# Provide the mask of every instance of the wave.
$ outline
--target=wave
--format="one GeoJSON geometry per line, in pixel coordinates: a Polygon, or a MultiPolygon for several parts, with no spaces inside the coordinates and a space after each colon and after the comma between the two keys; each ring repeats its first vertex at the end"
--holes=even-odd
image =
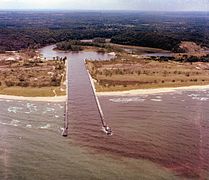
{"type": "Polygon", "coordinates": [[[150,99],[151,101],[160,102],[163,100],[161,99],[150,99]]]}
{"type": "Polygon", "coordinates": [[[46,125],[40,127],[40,129],[48,129],[52,126],[50,124],[46,124],[46,125]]]}
{"type": "Polygon", "coordinates": [[[0,124],[5,125],[17,127],[20,121],[18,120],[12,119],[14,120],[10,121],[10,123],[0,122],[0,124]]]}
{"type": "Polygon", "coordinates": [[[26,125],[26,128],[32,128],[32,126],[33,125],[30,124],[26,125]]]}
{"type": "Polygon", "coordinates": [[[109,101],[116,103],[122,103],[137,102],[143,102],[147,99],[143,99],[139,97],[135,97],[127,98],[129,97],[125,98],[117,98],[109,99],[109,101]]]}
{"type": "Polygon", "coordinates": [[[195,100],[204,101],[208,101],[209,99],[208,97],[194,97],[191,99],[195,100]]]}
{"type": "Polygon", "coordinates": [[[11,105],[8,109],[8,112],[11,113],[18,113],[16,112],[20,111],[24,109],[21,107],[11,107],[11,105]]]}

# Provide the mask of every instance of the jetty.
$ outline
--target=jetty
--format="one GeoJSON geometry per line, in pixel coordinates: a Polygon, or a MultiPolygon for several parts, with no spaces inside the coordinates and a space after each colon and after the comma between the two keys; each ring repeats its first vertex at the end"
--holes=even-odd
{"type": "MultiPolygon", "coordinates": [[[[96,104],[99,114],[101,121],[102,126],[102,130],[108,135],[112,135],[113,134],[111,129],[107,124],[105,121],[104,114],[101,107],[99,100],[96,94],[96,89],[94,83],[94,81],[90,74],[88,70],[87,71],[88,77],[90,81],[91,87],[96,104]]],[[[70,62],[66,61],[66,93],[66,101],[64,111],[64,127],[63,129],[62,136],[67,137],[69,134],[69,118],[68,114],[69,110],[69,84],[68,80],[69,72],[69,63],[70,62]]]]}
{"type": "Polygon", "coordinates": [[[68,129],[69,125],[68,118],[68,105],[69,93],[69,89],[68,76],[69,72],[68,67],[68,61],[67,59],[65,63],[66,69],[66,100],[64,110],[64,126],[62,134],[62,136],[67,137],[68,135],[68,129]]]}
{"type": "Polygon", "coordinates": [[[107,124],[105,121],[104,114],[101,107],[99,100],[96,94],[96,89],[94,83],[94,81],[89,72],[89,70],[87,70],[87,73],[90,80],[91,86],[95,100],[97,107],[100,117],[102,125],[102,128],[104,132],[108,135],[112,135],[113,134],[111,129],[107,124]]]}

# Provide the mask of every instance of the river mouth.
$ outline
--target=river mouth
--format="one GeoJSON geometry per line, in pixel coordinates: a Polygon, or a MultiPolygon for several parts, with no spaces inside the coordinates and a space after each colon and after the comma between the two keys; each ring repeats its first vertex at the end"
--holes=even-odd
{"type": "Polygon", "coordinates": [[[208,91],[200,91],[199,94],[190,92],[173,93],[167,93],[160,95],[149,95],[126,97],[99,97],[105,117],[105,121],[113,128],[114,135],[110,137],[106,136],[102,131],[102,126],[89,80],[84,62],[84,59],[101,60],[106,60],[111,57],[105,54],[103,55],[93,52],[82,52],[77,54],[70,53],[69,58],[69,113],[68,115],[70,127],[70,138],[80,145],[90,148],[101,154],[106,153],[133,159],[145,159],[160,164],[165,167],[172,170],[181,176],[192,177],[199,177],[204,170],[209,171],[209,158],[207,154],[208,144],[206,139],[202,139],[203,133],[208,136],[207,129],[203,128],[203,124],[207,122],[205,118],[208,112],[203,105],[208,103],[208,91]],[[200,157],[205,156],[204,160],[200,157]]]}
{"type": "Polygon", "coordinates": [[[209,112],[208,108],[209,102],[209,90],[193,91],[179,91],[166,93],[134,96],[101,96],[99,98],[107,124],[112,128],[114,134],[108,137],[102,130],[102,126],[97,108],[84,62],[85,59],[97,59],[104,60],[112,57],[106,54],[102,55],[94,52],[66,53],[53,51],[51,46],[43,48],[41,52],[46,52],[47,58],[52,58],[56,55],[68,57],[69,69],[69,111],[67,115],[69,119],[69,134],[68,138],[63,138],[61,134],[64,122],[64,103],[46,102],[36,102],[5,100],[0,100],[1,106],[0,117],[0,179],[34,179],[35,176],[39,179],[49,179],[53,176],[56,179],[76,178],[81,179],[115,179],[119,177],[122,179],[138,179],[158,177],[161,179],[180,179],[191,178],[196,179],[200,178],[207,179],[209,172],[209,157],[208,153],[209,147],[209,124],[208,120],[209,112]]]}

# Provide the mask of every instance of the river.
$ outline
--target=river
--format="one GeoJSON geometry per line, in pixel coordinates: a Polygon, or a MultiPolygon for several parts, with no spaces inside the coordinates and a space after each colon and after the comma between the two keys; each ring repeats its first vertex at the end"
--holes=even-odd
{"type": "Polygon", "coordinates": [[[173,53],[167,52],[169,53],[148,53],[142,55],[145,57],[174,57],[175,54],[173,53]]]}
{"type": "Polygon", "coordinates": [[[69,112],[67,113],[69,121],[69,135],[66,139],[61,136],[61,132],[63,125],[63,121],[64,103],[37,102],[6,100],[0,99],[0,179],[44,179],[138,179],[208,179],[209,175],[209,123],[208,119],[209,115],[209,90],[193,91],[180,91],[151,95],[127,96],[100,96],[99,99],[105,116],[105,120],[113,130],[113,136],[106,136],[102,130],[101,123],[85,67],[84,59],[98,59],[102,60],[111,58],[111,56],[94,52],[66,53],[53,51],[53,46],[49,46],[42,49],[41,52],[47,59],[51,59],[56,56],[67,56],[69,65],[69,112]]]}

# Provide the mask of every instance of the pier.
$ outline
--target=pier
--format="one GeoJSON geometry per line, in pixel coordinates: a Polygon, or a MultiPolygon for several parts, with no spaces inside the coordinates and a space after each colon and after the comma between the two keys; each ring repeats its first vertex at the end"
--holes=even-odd
{"type": "Polygon", "coordinates": [[[69,89],[68,76],[69,72],[68,67],[68,61],[67,59],[65,63],[66,69],[66,81],[65,79],[66,85],[66,100],[64,110],[64,126],[62,134],[62,136],[67,137],[68,135],[68,125],[69,127],[68,120],[68,105],[69,93],[69,89]]]}
{"type": "Polygon", "coordinates": [[[112,131],[110,127],[109,127],[105,121],[104,114],[101,107],[99,100],[96,94],[96,89],[94,83],[94,81],[89,72],[89,70],[87,70],[88,75],[91,85],[91,86],[95,100],[97,107],[100,117],[102,125],[102,128],[104,132],[108,135],[112,135],[112,131]]]}

